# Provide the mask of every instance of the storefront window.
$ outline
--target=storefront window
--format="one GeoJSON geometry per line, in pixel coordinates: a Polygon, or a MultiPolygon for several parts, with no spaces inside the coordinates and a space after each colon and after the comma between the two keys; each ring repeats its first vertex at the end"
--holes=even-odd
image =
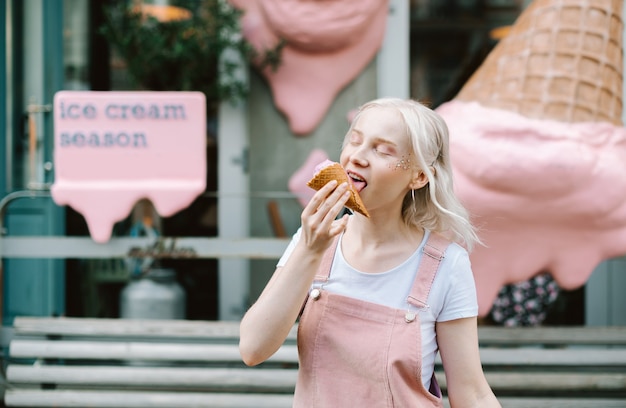
{"type": "Polygon", "coordinates": [[[63,52],[64,70],[64,89],[69,90],[90,90],[89,75],[89,17],[90,2],[79,0],[64,0],[63,52]]]}
{"type": "Polygon", "coordinates": [[[522,9],[523,2],[519,0],[486,1],[482,0],[452,0],[448,1],[430,0],[411,0],[411,44],[410,57],[411,71],[410,75],[411,97],[427,102],[434,108],[453,98],[468,78],[481,63],[498,40],[491,34],[493,30],[513,23],[522,9]]]}
{"type": "MultiPolygon", "coordinates": [[[[106,40],[101,32],[105,16],[104,8],[115,3],[108,0],[64,0],[63,19],[63,37],[64,89],[78,91],[86,90],[101,91],[125,91],[138,89],[128,75],[127,63],[106,40]]],[[[81,296],[68,296],[67,313],[71,316],[96,317],[119,317],[120,294],[129,279],[124,259],[105,259],[83,260],[67,260],[67,293],[81,293],[81,296]]],[[[160,236],[217,236],[216,198],[209,194],[200,197],[186,209],[168,218],[161,218],[147,200],[138,203],[133,213],[114,227],[114,236],[128,236],[143,212],[149,212],[160,236]]],[[[159,265],[176,270],[179,283],[184,287],[187,297],[186,314],[187,319],[217,319],[217,261],[210,259],[161,259],[159,265]]],[[[207,159],[208,165],[207,190],[214,193],[217,189],[217,155],[216,137],[211,132],[215,126],[213,122],[207,136],[207,159]]],[[[82,215],[67,207],[67,235],[88,236],[89,232],[82,215]]]]}

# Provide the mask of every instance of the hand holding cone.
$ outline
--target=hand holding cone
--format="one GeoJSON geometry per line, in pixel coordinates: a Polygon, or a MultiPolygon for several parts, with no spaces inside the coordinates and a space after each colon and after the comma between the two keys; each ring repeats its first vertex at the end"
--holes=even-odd
{"type": "Polygon", "coordinates": [[[321,169],[314,175],[312,179],[307,182],[307,185],[315,190],[318,190],[332,180],[337,180],[339,184],[346,182],[349,184],[350,197],[345,205],[347,208],[360,213],[369,218],[369,214],[366,209],[362,201],[358,192],[354,187],[349,177],[346,172],[340,164],[335,162],[321,169]]]}

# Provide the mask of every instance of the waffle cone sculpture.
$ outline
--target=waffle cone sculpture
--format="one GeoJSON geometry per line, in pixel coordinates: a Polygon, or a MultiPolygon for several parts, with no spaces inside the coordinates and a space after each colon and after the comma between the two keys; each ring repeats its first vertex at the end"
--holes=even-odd
{"type": "Polygon", "coordinates": [[[485,245],[476,247],[470,255],[479,300],[479,315],[486,316],[503,285],[528,281],[541,272],[548,272],[562,289],[571,290],[581,287],[601,261],[624,255],[626,251],[626,128],[622,125],[623,81],[623,0],[534,0],[521,14],[511,28],[455,98],[436,108],[448,126],[450,137],[450,154],[456,182],[455,190],[480,228],[480,237],[485,245]]]}
{"type": "Polygon", "coordinates": [[[315,190],[318,190],[332,180],[337,180],[339,184],[346,182],[349,184],[350,197],[345,205],[347,208],[360,213],[369,218],[369,214],[366,209],[362,201],[358,192],[354,187],[347,173],[339,163],[334,162],[322,168],[314,175],[312,179],[307,182],[307,185],[315,190]]]}
{"type": "Polygon", "coordinates": [[[622,83],[623,79],[622,32],[622,0],[603,0],[591,1],[569,0],[535,0],[521,14],[506,37],[493,49],[487,58],[455,98],[462,101],[476,101],[485,106],[513,111],[533,119],[551,119],[563,122],[595,122],[606,121],[618,126],[622,126],[622,83]]]}

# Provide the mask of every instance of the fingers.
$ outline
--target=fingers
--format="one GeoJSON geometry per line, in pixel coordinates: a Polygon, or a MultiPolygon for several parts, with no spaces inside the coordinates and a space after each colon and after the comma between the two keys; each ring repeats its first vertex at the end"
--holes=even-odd
{"type": "Polygon", "coordinates": [[[348,220],[348,216],[347,214],[346,214],[339,219],[333,221],[329,230],[329,234],[332,238],[333,237],[343,232],[345,229],[347,225],[348,220]]]}
{"type": "Polygon", "coordinates": [[[348,200],[350,196],[350,193],[347,189],[338,199],[337,201],[332,207],[325,218],[330,217],[329,221],[332,223],[336,218],[337,216],[341,211],[348,200]]]}
{"type": "Polygon", "coordinates": [[[328,215],[330,214],[333,220],[337,215],[349,197],[348,184],[345,182],[338,186],[336,180],[331,180],[314,195],[305,208],[303,212],[303,216],[307,216],[318,215],[319,221],[320,221],[328,215]]]}
{"type": "Polygon", "coordinates": [[[350,195],[349,188],[347,183],[343,183],[338,186],[336,181],[330,181],[315,194],[302,212],[302,224],[307,233],[310,238],[320,237],[323,241],[343,231],[342,226],[348,221],[338,220],[340,223],[333,223],[347,201],[350,195]]]}

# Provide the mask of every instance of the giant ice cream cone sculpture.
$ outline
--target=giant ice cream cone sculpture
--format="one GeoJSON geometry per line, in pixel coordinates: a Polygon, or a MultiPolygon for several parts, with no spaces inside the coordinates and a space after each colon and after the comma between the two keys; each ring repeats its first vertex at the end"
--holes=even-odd
{"type": "Polygon", "coordinates": [[[626,254],[626,130],[622,125],[622,30],[622,0],[535,0],[520,16],[504,39],[493,50],[455,99],[436,108],[449,126],[452,164],[454,168],[457,192],[471,213],[486,246],[478,248],[470,255],[476,280],[481,316],[488,312],[499,290],[506,284],[523,281],[543,272],[549,272],[563,289],[574,289],[583,285],[601,261],[626,254]]]}
{"type": "Polygon", "coordinates": [[[478,102],[486,106],[504,109],[519,113],[530,118],[551,119],[566,122],[606,121],[621,126],[623,65],[622,44],[622,14],[623,0],[586,1],[574,0],[536,0],[521,14],[507,36],[497,45],[480,68],[472,76],[457,96],[457,100],[478,102]]]}

